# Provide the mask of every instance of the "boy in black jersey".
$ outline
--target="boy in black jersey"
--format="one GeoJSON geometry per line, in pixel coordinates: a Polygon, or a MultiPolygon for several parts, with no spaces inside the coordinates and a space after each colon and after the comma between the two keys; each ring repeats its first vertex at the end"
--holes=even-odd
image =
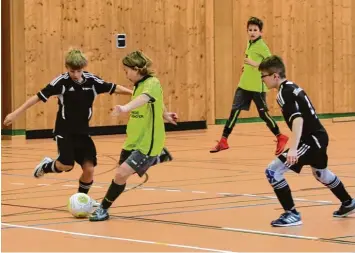
{"type": "Polygon", "coordinates": [[[65,65],[68,71],[56,77],[45,87],[29,99],[21,106],[13,112],[6,116],[4,121],[4,125],[9,125],[22,113],[40,101],[46,102],[52,96],[57,96],[59,108],[57,114],[54,132],[54,137],[57,143],[58,151],[59,156],[54,160],[46,156],[36,167],[33,173],[34,177],[39,178],[48,173],[59,173],[72,170],[75,162],[81,165],[83,171],[79,181],[79,185],[78,192],[87,193],[93,183],[94,172],[94,168],[97,164],[95,145],[89,134],[89,122],[92,116],[93,110],[93,102],[97,95],[104,93],[114,93],[131,95],[132,91],[122,86],[106,82],[94,75],[83,70],[87,65],[88,62],[84,54],[79,49],[72,49],[67,54],[65,58],[65,65]]]}
{"type": "Polygon", "coordinates": [[[271,222],[272,226],[280,227],[285,226],[293,226],[302,224],[300,213],[296,209],[293,200],[290,188],[284,177],[284,173],[289,170],[299,173],[304,165],[310,165],[312,169],[314,177],[320,182],[329,188],[333,193],[342,203],[339,209],[333,213],[333,217],[345,217],[355,211],[355,200],[349,195],[340,179],[332,172],[327,167],[328,159],[327,155],[328,135],[325,129],[319,120],[311,102],[304,90],[292,82],[286,79],[284,63],[280,57],[276,56],[271,56],[262,61],[259,67],[262,79],[269,89],[278,89],[277,100],[285,120],[292,133],[291,140],[289,143],[290,148],[269,164],[265,174],[285,212],[277,219],[271,222]]]}

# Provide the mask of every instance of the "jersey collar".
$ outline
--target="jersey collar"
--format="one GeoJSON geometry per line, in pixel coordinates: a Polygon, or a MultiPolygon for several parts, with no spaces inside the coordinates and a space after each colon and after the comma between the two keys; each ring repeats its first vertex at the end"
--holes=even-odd
{"type": "Polygon", "coordinates": [[[284,81],[280,84],[279,89],[279,91],[281,87],[289,81],[287,80],[284,81]]]}
{"type": "Polygon", "coordinates": [[[142,82],[143,82],[147,79],[153,76],[150,75],[148,75],[144,76],[141,80],[137,81],[134,85],[136,87],[142,82]]]}
{"type": "Polygon", "coordinates": [[[253,40],[249,40],[249,43],[252,44],[256,43],[258,41],[263,37],[261,36],[258,37],[258,38],[252,41],[253,40]]]}

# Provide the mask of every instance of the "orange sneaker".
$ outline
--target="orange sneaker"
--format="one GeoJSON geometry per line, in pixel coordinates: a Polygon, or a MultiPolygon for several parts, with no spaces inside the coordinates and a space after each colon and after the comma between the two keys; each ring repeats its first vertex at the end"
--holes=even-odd
{"type": "Polygon", "coordinates": [[[280,155],[284,150],[286,145],[289,138],[286,135],[280,134],[276,136],[277,138],[277,147],[275,153],[275,155],[280,155]]]}
{"type": "Polygon", "coordinates": [[[221,139],[214,148],[210,150],[210,153],[214,153],[224,150],[228,149],[229,147],[227,140],[227,138],[223,137],[221,139]]]}

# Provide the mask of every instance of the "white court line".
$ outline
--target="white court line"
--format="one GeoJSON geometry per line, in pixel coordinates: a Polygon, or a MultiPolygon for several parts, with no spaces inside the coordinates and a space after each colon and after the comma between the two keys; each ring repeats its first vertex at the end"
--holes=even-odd
{"type": "Polygon", "coordinates": [[[166,190],[164,191],[171,192],[181,192],[181,190],[175,190],[171,189],[173,190],[166,190]]]}
{"type": "Polygon", "coordinates": [[[233,193],[216,193],[219,195],[236,195],[233,193]]]}
{"type": "Polygon", "coordinates": [[[13,185],[24,185],[24,183],[10,183],[13,185]]]}
{"type": "Polygon", "coordinates": [[[301,239],[314,240],[318,240],[321,238],[316,237],[304,236],[288,234],[284,234],[271,232],[267,232],[254,230],[241,229],[235,228],[224,227],[221,229],[226,230],[234,231],[255,234],[268,235],[281,237],[294,238],[301,239]]]}
{"type": "Polygon", "coordinates": [[[201,193],[202,194],[203,193],[204,194],[208,192],[202,191],[190,191],[193,193],[201,193]]]}
{"type": "Polygon", "coordinates": [[[61,185],[64,187],[77,187],[77,185],[61,185]]]}
{"type": "Polygon", "coordinates": [[[91,186],[91,188],[104,188],[101,186],[91,186]]]}
{"type": "Polygon", "coordinates": [[[86,237],[97,238],[112,240],[126,241],[133,242],[148,244],[161,245],[170,247],[181,248],[191,249],[204,251],[215,252],[231,252],[233,251],[218,250],[220,249],[205,248],[193,246],[177,244],[164,243],[152,241],[140,240],[133,239],[127,238],[116,237],[110,236],[106,236],[91,234],[73,232],[62,230],[52,229],[37,227],[35,227],[20,225],[4,223],[1,223],[2,226],[14,227],[19,228],[38,230],[42,231],[58,233],[73,235],[86,237]]]}
{"type": "Polygon", "coordinates": [[[141,190],[149,191],[153,191],[157,189],[149,188],[142,188],[141,190]]]}
{"type": "Polygon", "coordinates": [[[50,186],[50,184],[36,184],[39,186],[50,186]]]}

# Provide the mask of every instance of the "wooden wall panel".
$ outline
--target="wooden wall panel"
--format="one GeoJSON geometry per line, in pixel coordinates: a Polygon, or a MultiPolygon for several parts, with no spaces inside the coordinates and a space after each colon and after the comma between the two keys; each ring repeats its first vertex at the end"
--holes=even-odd
{"type": "MultiPolygon", "coordinates": [[[[206,120],[206,11],[205,0],[190,0],[168,1],[160,0],[152,1],[134,0],[130,1],[118,0],[110,0],[106,1],[94,0],[87,1],[81,0],[25,0],[26,20],[26,38],[28,42],[26,46],[26,59],[28,63],[26,67],[27,94],[34,94],[57,75],[65,71],[63,57],[70,46],[81,47],[88,56],[90,61],[87,70],[92,72],[109,81],[132,87],[125,78],[121,63],[121,59],[131,51],[139,49],[144,51],[153,59],[153,63],[164,89],[166,106],[170,109],[178,112],[182,121],[191,121],[206,120]],[[116,49],[115,38],[116,33],[127,33],[127,49],[116,49]]],[[[110,116],[111,109],[115,104],[128,102],[129,98],[115,96],[102,95],[95,101],[94,114],[91,122],[91,126],[103,126],[127,123],[127,117],[114,118],[110,116]]],[[[56,99],[52,99],[47,105],[40,105],[30,110],[27,115],[28,119],[27,129],[48,129],[53,127],[56,108],[56,99]]]]}
{"type": "MultiPolygon", "coordinates": [[[[24,59],[25,55],[24,46],[24,4],[23,0],[13,1],[6,0],[2,2],[2,78],[2,122],[6,115],[14,110],[24,102],[26,96],[25,79],[25,64],[24,59]]],[[[10,126],[3,129],[26,129],[26,118],[24,113],[10,126]]]]}
{"type": "Polygon", "coordinates": [[[354,72],[355,60],[355,4],[352,0],[338,0],[334,2],[334,16],[333,27],[334,35],[333,39],[334,55],[334,78],[333,82],[334,88],[334,112],[340,113],[347,112],[355,112],[355,74],[354,72]]]}
{"type": "Polygon", "coordinates": [[[225,118],[229,116],[230,111],[236,85],[233,82],[234,70],[232,54],[235,43],[233,39],[233,0],[224,0],[222,5],[219,1],[214,1],[215,15],[215,85],[215,112],[216,118],[225,118]]]}
{"type": "MultiPolygon", "coordinates": [[[[12,111],[11,100],[12,102],[11,85],[11,39],[10,41],[11,35],[11,30],[10,22],[11,24],[10,5],[10,0],[2,0],[1,3],[1,53],[2,57],[1,68],[1,98],[2,102],[1,113],[1,122],[5,119],[6,115],[12,111]]],[[[11,127],[4,126],[2,129],[11,129],[11,127]]]]}
{"type": "Polygon", "coordinates": [[[216,119],[215,110],[215,68],[215,31],[214,22],[215,18],[214,11],[214,0],[205,0],[206,8],[206,22],[205,26],[206,26],[205,32],[206,46],[206,99],[206,104],[207,116],[206,114],[208,124],[215,124],[215,117],[216,119]]]}

